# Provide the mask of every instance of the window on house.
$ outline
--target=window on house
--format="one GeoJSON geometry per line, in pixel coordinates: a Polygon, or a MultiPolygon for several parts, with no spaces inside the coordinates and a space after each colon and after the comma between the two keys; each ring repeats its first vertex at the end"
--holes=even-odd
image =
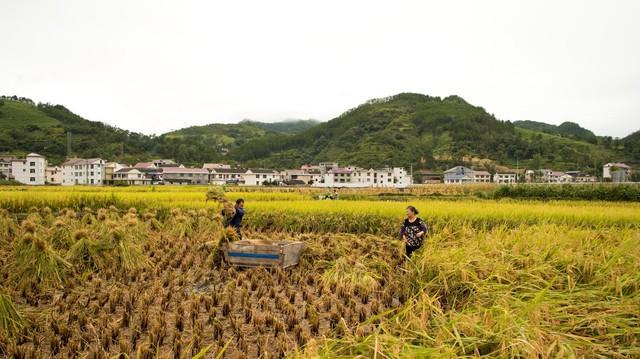
{"type": "Polygon", "coordinates": [[[35,173],[35,169],[30,169],[30,173],[35,173]]]}
{"type": "Polygon", "coordinates": [[[35,166],[35,162],[30,162],[30,166],[33,166],[31,167],[35,166]]]}
{"type": "Polygon", "coordinates": [[[35,177],[30,177],[29,181],[30,179],[30,182],[35,182],[36,181],[35,177]]]}

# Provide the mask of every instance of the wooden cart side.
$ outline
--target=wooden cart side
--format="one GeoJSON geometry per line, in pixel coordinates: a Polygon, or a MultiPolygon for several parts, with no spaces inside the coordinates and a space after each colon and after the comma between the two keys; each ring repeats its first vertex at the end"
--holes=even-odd
{"type": "Polygon", "coordinates": [[[231,244],[227,250],[226,258],[230,264],[244,266],[278,266],[281,262],[281,255],[279,247],[260,245],[249,245],[245,244],[241,245],[235,245],[231,244]]]}

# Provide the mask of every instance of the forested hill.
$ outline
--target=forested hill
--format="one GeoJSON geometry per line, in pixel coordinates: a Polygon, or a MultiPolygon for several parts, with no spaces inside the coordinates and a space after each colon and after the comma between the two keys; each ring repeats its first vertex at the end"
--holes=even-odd
{"type": "Polygon", "coordinates": [[[263,166],[288,167],[303,163],[332,160],[364,166],[397,165],[442,168],[474,158],[492,160],[497,163],[515,166],[516,158],[523,164],[535,166],[552,166],[556,168],[572,168],[593,166],[594,159],[598,162],[610,160],[621,155],[598,144],[541,131],[518,128],[512,123],[498,120],[481,107],[474,106],[457,96],[442,98],[410,93],[404,93],[392,97],[370,101],[332,120],[293,136],[270,135],[249,143],[231,152],[229,156],[237,160],[263,166]]]}
{"type": "Polygon", "coordinates": [[[559,125],[554,125],[541,122],[531,121],[515,121],[514,124],[517,127],[553,134],[584,141],[592,143],[598,143],[598,138],[592,131],[588,130],[573,122],[564,122],[559,125]]]}
{"type": "Polygon", "coordinates": [[[272,123],[267,123],[246,120],[236,124],[214,124],[203,126],[195,126],[175,131],[159,136],[149,136],[124,130],[99,122],[87,120],[73,113],[62,105],[38,104],[27,98],[14,97],[0,98],[0,153],[23,155],[29,152],[36,152],[46,156],[53,163],[60,163],[67,155],[67,132],[71,132],[71,147],[73,155],[83,157],[101,157],[106,159],[131,163],[156,157],[173,158],[183,163],[192,164],[229,159],[224,155],[227,151],[250,141],[272,134],[293,134],[317,125],[316,120],[290,120],[272,123]]]}
{"type": "Polygon", "coordinates": [[[151,137],[110,126],[100,122],[89,121],[73,113],[62,105],[36,104],[28,98],[17,98],[13,99],[0,99],[0,153],[8,153],[20,155],[30,152],[36,152],[46,156],[51,163],[59,163],[65,158],[67,151],[67,131],[72,133],[71,141],[73,153],[79,156],[87,157],[118,158],[133,160],[153,151],[155,143],[151,137]],[[121,157],[123,150],[126,155],[121,157]]]}
{"type": "Polygon", "coordinates": [[[246,120],[236,124],[214,124],[191,127],[156,136],[149,136],[116,128],[103,123],[86,120],[60,105],[36,104],[27,98],[0,99],[0,152],[21,155],[31,151],[46,155],[52,163],[60,163],[66,156],[66,132],[72,132],[71,146],[73,155],[84,157],[99,157],[129,163],[156,157],[171,158],[189,165],[215,161],[237,162],[246,165],[282,168],[299,166],[306,163],[330,160],[362,166],[400,165],[418,168],[442,169],[454,164],[467,163],[473,159],[490,166],[500,164],[515,167],[516,157],[522,166],[546,166],[559,169],[589,169],[594,162],[617,161],[640,162],[639,132],[619,141],[604,137],[592,138],[576,124],[555,126],[536,123],[538,127],[501,121],[478,106],[474,106],[457,96],[442,98],[410,93],[405,93],[386,98],[372,100],[346,112],[331,121],[321,123],[311,120],[295,120],[278,123],[264,123],[246,120]]]}

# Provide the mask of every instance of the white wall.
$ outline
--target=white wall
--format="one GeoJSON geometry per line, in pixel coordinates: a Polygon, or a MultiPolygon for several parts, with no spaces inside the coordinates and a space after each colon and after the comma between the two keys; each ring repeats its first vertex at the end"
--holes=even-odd
{"type": "Polygon", "coordinates": [[[31,157],[27,156],[25,160],[15,161],[12,162],[12,174],[15,180],[21,183],[29,185],[44,185],[45,183],[46,160],[42,157],[31,157]]]}

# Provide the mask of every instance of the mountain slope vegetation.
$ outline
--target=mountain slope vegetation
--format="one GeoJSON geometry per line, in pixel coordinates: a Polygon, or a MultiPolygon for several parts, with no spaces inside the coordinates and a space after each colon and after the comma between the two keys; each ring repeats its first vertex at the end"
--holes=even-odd
{"type": "Polygon", "coordinates": [[[499,120],[481,107],[474,106],[457,96],[442,98],[410,93],[403,93],[391,97],[369,101],[323,124],[313,120],[293,120],[276,123],[265,123],[247,120],[234,124],[213,124],[189,127],[157,136],[150,136],[120,129],[103,123],[86,120],[60,105],[36,104],[29,99],[12,97],[0,99],[0,152],[21,155],[27,152],[37,152],[47,156],[52,163],[60,163],[67,155],[67,132],[71,132],[72,155],[84,157],[99,157],[129,163],[157,157],[171,158],[188,165],[217,161],[234,162],[252,166],[283,168],[314,162],[331,161],[368,167],[395,165],[418,168],[441,169],[460,163],[488,166],[500,165],[515,166],[517,161],[522,166],[588,170],[606,161],[640,161],[639,132],[620,140],[603,137],[591,138],[592,132],[570,122],[557,126],[528,121],[513,123],[499,120]]]}
{"type": "Polygon", "coordinates": [[[397,165],[417,165],[428,168],[443,168],[470,158],[490,159],[498,163],[515,165],[516,159],[524,163],[535,161],[537,165],[550,165],[562,168],[588,167],[595,158],[598,162],[617,156],[614,152],[593,143],[538,131],[519,129],[512,123],[498,120],[481,107],[474,106],[457,96],[442,98],[410,93],[405,93],[387,98],[370,101],[332,120],[293,136],[285,137],[273,135],[252,141],[230,153],[231,158],[264,166],[286,167],[304,163],[332,160],[364,166],[397,165]]]}
{"type": "Polygon", "coordinates": [[[599,138],[591,131],[582,127],[576,123],[572,122],[564,122],[558,126],[541,122],[531,121],[526,121],[515,121],[514,125],[521,128],[558,135],[583,141],[593,143],[597,143],[599,138]]]}

